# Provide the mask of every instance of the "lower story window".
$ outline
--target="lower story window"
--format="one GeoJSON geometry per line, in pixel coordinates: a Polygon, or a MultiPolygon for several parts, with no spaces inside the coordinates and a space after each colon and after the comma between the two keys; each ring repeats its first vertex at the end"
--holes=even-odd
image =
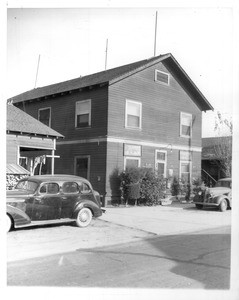
{"type": "Polygon", "coordinates": [[[141,163],[141,158],[139,157],[124,157],[124,169],[132,167],[140,167],[141,163]]]}
{"type": "Polygon", "coordinates": [[[155,155],[155,169],[156,169],[159,176],[167,177],[166,176],[166,170],[167,156],[167,152],[163,150],[156,150],[155,155]]]}
{"type": "Polygon", "coordinates": [[[182,181],[190,182],[191,172],[191,162],[189,161],[180,161],[180,177],[182,181]]]}
{"type": "Polygon", "coordinates": [[[78,156],[76,157],[75,158],[75,175],[85,178],[89,180],[90,172],[90,156],[78,156]]]}

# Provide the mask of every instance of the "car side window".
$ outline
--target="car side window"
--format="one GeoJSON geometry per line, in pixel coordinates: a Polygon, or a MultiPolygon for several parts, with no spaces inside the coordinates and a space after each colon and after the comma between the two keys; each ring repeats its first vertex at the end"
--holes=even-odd
{"type": "Polygon", "coordinates": [[[59,193],[59,185],[56,183],[47,183],[43,185],[42,185],[40,189],[40,193],[45,194],[55,194],[59,193]]]}
{"type": "Polygon", "coordinates": [[[79,189],[77,183],[73,182],[65,182],[62,186],[62,192],[65,193],[73,193],[75,194],[79,192],[79,189]]]}
{"type": "Polygon", "coordinates": [[[91,192],[91,190],[88,184],[87,184],[83,182],[82,182],[80,186],[80,190],[82,194],[87,194],[91,192]]]}

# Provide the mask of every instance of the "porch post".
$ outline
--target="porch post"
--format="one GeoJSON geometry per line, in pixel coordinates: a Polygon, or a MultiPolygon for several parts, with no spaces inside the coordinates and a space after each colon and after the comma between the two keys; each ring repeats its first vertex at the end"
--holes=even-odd
{"type": "Polygon", "coordinates": [[[54,164],[55,154],[55,150],[52,150],[51,155],[52,160],[51,161],[51,174],[54,175],[54,164]]]}

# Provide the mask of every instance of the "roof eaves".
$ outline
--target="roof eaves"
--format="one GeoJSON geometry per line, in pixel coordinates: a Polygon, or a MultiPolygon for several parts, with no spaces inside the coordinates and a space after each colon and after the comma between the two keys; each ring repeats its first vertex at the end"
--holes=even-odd
{"type": "Polygon", "coordinates": [[[204,103],[200,105],[200,108],[204,111],[210,110],[214,110],[213,106],[212,106],[206,98],[198,88],[196,85],[188,75],[186,72],[177,61],[171,53],[169,58],[168,56],[169,60],[170,58],[176,67],[177,65],[177,67],[183,75],[186,80],[188,80],[189,83],[199,97],[204,103]]]}

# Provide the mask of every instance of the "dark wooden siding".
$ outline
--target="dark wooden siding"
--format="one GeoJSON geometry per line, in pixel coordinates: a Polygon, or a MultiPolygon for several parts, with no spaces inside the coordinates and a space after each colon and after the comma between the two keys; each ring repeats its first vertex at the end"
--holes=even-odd
{"type": "Polygon", "coordinates": [[[89,138],[99,136],[105,136],[107,133],[107,123],[108,101],[108,86],[89,89],[84,89],[81,91],[69,93],[61,96],[50,97],[46,99],[42,99],[37,101],[27,102],[23,105],[21,102],[18,107],[23,110],[30,115],[38,119],[38,109],[46,107],[51,107],[51,127],[58,132],[65,136],[65,140],[75,140],[89,138]],[[75,129],[75,102],[82,100],[86,100],[91,99],[92,112],[91,113],[91,127],[89,128],[75,129]]]}
{"type": "Polygon", "coordinates": [[[7,163],[18,163],[17,160],[18,150],[18,146],[26,148],[47,149],[51,150],[54,149],[54,143],[52,139],[32,137],[20,135],[16,136],[16,135],[7,134],[7,163]]]}
{"type": "Polygon", "coordinates": [[[189,139],[180,137],[180,112],[192,113],[194,122],[193,125],[193,134],[191,144],[193,146],[201,146],[201,112],[191,99],[177,82],[171,74],[170,79],[170,86],[164,85],[154,81],[155,69],[161,70],[167,73],[167,69],[161,63],[151,67],[110,86],[109,89],[109,121],[108,134],[114,136],[119,136],[134,139],[162,142],[183,145],[188,145],[189,139]],[[126,99],[138,101],[142,103],[142,130],[133,130],[125,128],[125,103],[126,99]]]}
{"type": "MultiPolygon", "coordinates": [[[[107,201],[118,201],[120,196],[119,183],[117,175],[123,171],[124,164],[123,147],[123,143],[108,143],[107,150],[107,164],[106,179],[106,183],[107,201]]],[[[173,169],[173,176],[179,177],[180,165],[179,154],[180,150],[176,149],[172,150],[168,149],[167,152],[166,177],[169,178],[169,169],[173,169]]],[[[141,167],[147,167],[155,169],[155,150],[163,150],[158,147],[142,146],[141,167]]],[[[195,178],[199,178],[201,174],[201,152],[193,152],[192,157],[192,166],[191,175],[192,179],[195,178]]]]}
{"type": "Polygon", "coordinates": [[[106,142],[94,143],[82,143],[74,144],[66,145],[68,144],[62,145],[57,145],[56,155],[61,157],[55,160],[55,173],[64,174],[74,174],[74,161],[76,156],[80,156],[89,155],[90,157],[90,177],[89,179],[92,184],[94,189],[98,191],[101,195],[105,193],[106,169],[106,142]]]}

